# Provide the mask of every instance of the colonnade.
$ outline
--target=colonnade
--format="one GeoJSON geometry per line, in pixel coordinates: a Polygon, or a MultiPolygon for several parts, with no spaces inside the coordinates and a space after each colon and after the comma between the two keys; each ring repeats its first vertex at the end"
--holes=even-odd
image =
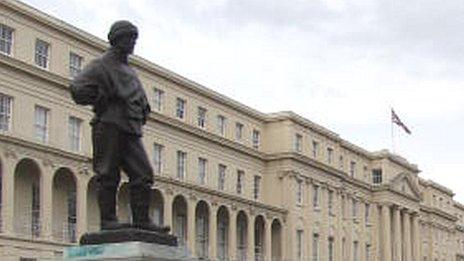
{"type": "Polygon", "coordinates": [[[405,208],[403,208],[397,205],[389,204],[380,204],[381,217],[380,219],[381,229],[380,233],[381,253],[381,261],[420,261],[420,244],[419,217],[418,213],[405,208]]]}
{"type": "MultiPolygon", "coordinates": [[[[17,237],[30,237],[53,242],[75,242],[86,231],[99,229],[99,213],[96,201],[96,191],[95,180],[86,175],[77,175],[75,170],[46,163],[29,158],[18,159],[14,157],[7,159],[1,159],[2,197],[1,219],[1,233],[17,237]],[[66,233],[61,232],[64,225],[66,233]]],[[[150,213],[155,221],[172,227],[171,232],[179,236],[179,240],[189,248],[191,252],[206,258],[214,258],[218,260],[281,260],[283,256],[283,223],[281,217],[270,214],[263,209],[254,208],[246,204],[241,208],[229,202],[211,202],[210,197],[202,199],[200,195],[178,193],[155,188],[150,213]]],[[[122,194],[128,192],[121,186],[118,205],[118,214],[123,218],[128,218],[127,198],[122,194]]]]}

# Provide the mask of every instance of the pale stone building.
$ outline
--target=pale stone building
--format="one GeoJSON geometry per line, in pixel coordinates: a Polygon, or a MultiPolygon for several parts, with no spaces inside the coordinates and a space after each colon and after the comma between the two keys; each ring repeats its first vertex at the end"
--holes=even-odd
{"type": "MultiPolygon", "coordinates": [[[[271,260],[436,261],[464,260],[464,206],[454,201],[452,191],[431,181],[420,179],[418,167],[387,151],[369,152],[341,138],[335,133],[291,112],[265,114],[248,107],[139,57],[134,57],[131,62],[141,78],[154,110],[144,130],[144,141],[156,173],[152,201],[151,214],[155,221],[172,226],[173,231],[190,250],[199,256],[214,260],[271,260]]],[[[89,119],[93,116],[89,108],[74,106],[67,88],[71,77],[89,61],[103,52],[107,43],[70,25],[15,0],[1,0],[0,5],[0,139],[1,201],[0,260],[19,260],[52,259],[60,256],[64,247],[74,244],[84,231],[98,230],[98,209],[96,205],[95,184],[90,162],[91,148],[89,119]]],[[[122,220],[129,220],[127,187],[123,184],[119,191],[118,214],[122,220]]]]}

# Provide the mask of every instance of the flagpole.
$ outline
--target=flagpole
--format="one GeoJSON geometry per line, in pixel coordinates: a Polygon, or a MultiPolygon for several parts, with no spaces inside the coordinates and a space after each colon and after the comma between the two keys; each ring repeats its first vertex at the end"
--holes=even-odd
{"type": "Polygon", "coordinates": [[[391,139],[392,153],[395,153],[395,149],[394,134],[394,128],[392,116],[393,109],[391,106],[390,114],[391,130],[391,139]]]}

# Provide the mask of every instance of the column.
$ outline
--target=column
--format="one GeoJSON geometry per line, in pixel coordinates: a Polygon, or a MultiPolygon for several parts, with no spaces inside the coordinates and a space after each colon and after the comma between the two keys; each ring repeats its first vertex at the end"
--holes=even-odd
{"type": "Polygon", "coordinates": [[[402,259],[402,246],[401,237],[402,233],[401,228],[401,215],[400,210],[398,206],[394,206],[393,209],[393,238],[394,236],[393,245],[394,243],[393,250],[393,261],[401,261],[402,259]]]}
{"type": "Polygon", "coordinates": [[[412,252],[411,245],[411,230],[410,215],[409,213],[406,209],[403,213],[403,236],[404,242],[403,257],[403,261],[412,261],[412,257],[411,256],[412,252]]]}
{"type": "Polygon", "coordinates": [[[77,177],[76,182],[76,223],[77,221],[76,228],[76,235],[77,241],[87,230],[87,187],[89,179],[85,178],[81,177],[77,177]]]}
{"type": "Polygon", "coordinates": [[[381,207],[382,217],[382,226],[381,231],[382,239],[381,244],[382,260],[380,261],[392,261],[391,240],[391,229],[390,210],[390,206],[384,203],[381,207]]]}
{"type": "Polygon", "coordinates": [[[209,253],[209,258],[213,260],[215,260],[217,256],[216,248],[217,246],[217,206],[213,205],[211,207],[209,218],[209,229],[208,233],[209,239],[208,237],[209,253]]]}
{"type": "Polygon", "coordinates": [[[235,260],[237,255],[237,223],[236,225],[237,217],[237,212],[234,210],[230,210],[229,227],[228,234],[229,238],[228,243],[229,244],[228,248],[230,260],[235,260]]]}
{"type": "Polygon", "coordinates": [[[265,233],[264,250],[264,259],[269,261],[272,260],[272,218],[268,218],[270,219],[266,219],[265,224],[265,228],[264,235],[265,233]]]}
{"type": "Polygon", "coordinates": [[[421,241],[420,232],[419,219],[419,215],[416,211],[416,213],[414,213],[412,217],[412,221],[413,241],[413,261],[420,261],[420,247],[421,241]]]}
{"type": "Polygon", "coordinates": [[[189,250],[194,254],[196,253],[195,243],[196,236],[195,232],[196,232],[195,228],[196,224],[195,219],[196,201],[197,200],[191,199],[187,201],[188,206],[187,207],[187,242],[186,244],[189,250]]]}
{"type": "Polygon", "coordinates": [[[41,179],[40,193],[41,197],[40,198],[40,217],[41,221],[40,236],[45,239],[52,239],[52,217],[53,213],[52,204],[53,182],[54,170],[51,165],[42,166],[41,173],[40,181],[41,179]]]}
{"type": "Polygon", "coordinates": [[[2,163],[3,170],[2,175],[2,189],[1,216],[2,224],[1,231],[5,233],[10,235],[14,234],[14,198],[15,191],[14,190],[15,187],[14,180],[15,173],[14,173],[17,162],[15,157],[11,157],[3,159],[5,160],[2,163]]]}
{"type": "Polygon", "coordinates": [[[248,218],[248,222],[247,241],[247,260],[253,261],[255,257],[255,251],[254,228],[255,218],[250,213],[246,213],[249,215],[248,218]]]}
{"type": "Polygon", "coordinates": [[[163,225],[168,226],[171,228],[171,233],[174,233],[173,228],[172,215],[173,195],[170,193],[166,193],[164,196],[163,217],[163,225]]]}

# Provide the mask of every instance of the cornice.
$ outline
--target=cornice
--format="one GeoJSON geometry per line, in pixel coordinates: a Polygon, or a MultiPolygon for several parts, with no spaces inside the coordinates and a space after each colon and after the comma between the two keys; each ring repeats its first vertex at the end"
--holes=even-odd
{"type": "Polygon", "coordinates": [[[0,239],[10,240],[23,242],[39,244],[43,244],[48,246],[53,245],[51,246],[63,247],[67,247],[77,245],[72,243],[67,243],[63,241],[54,240],[50,240],[44,239],[40,237],[33,239],[29,237],[24,237],[17,235],[13,235],[1,234],[0,232],[0,239]]]}
{"type": "Polygon", "coordinates": [[[70,79],[61,76],[55,73],[45,70],[33,65],[20,60],[10,56],[5,55],[1,55],[0,64],[6,66],[22,73],[25,73],[31,76],[39,78],[42,80],[52,84],[57,87],[68,90],[69,82],[70,84],[70,79]]]}
{"type": "MultiPolygon", "coordinates": [[[[194,92],[202,95],[230,108],[237,110],[254,119],[263,122],[267,119],[267,115],[217,92],[184,77],[176,73],[134,54],[130,59],[130,64],[135,66],[148,72],[153,73],[170,81],[181,85],[194,92]]],[[[107,42],[95,36],[51,16],[24,3],[14,0],[2,0],[0,4],[45,26],[61,33],[72,39],[82,42],[102,52],[108,48],[107,42]]]]}
{"type": "Polygon", "coordinates": [[[33,150],[39,151],[43,153],[50,154],[56,156],[62,157],[73,161],[77,161],[85,163],[92,162],[90,157],[60,149],[50,146],[50,145],[33,142],[0,133],[0,142],[8,143],[14,145],[22,147],[33,150]]]}
{"type": "Polygon", "coordinates": [[[306,156],[293,152],[283,152],[279,153],[266,154],[265,160],[269,162],[270,161],[284,160],[287,159],[294,160],[305,165],[308,165],[319,170],[329,173],[333,175],[342,181],[370,191],[372,191],[372,185],[368,184],[364,182],[353,178],[349,176],[344,172],[341,171],[336,168],[324,164],[306,156]]]}
{"type": "Polygon", "coordinates": [[[421,211],[438,216],[451,221],[454,222],[458,221],[458,219],[457,217],[453,215],[436,208],[431,207],[424,205],[421,204],[420,207],[420,211],[421,211]]]}
{"type": "Polygon", "coordinates": [[[288,212],[288,210],[259,202],[251,200],[241,197],[227,193],[202,186],[193,183],[189,183],[182,181],[170,177],[155,175],[154,176],[155,181],[158,181],[185,188],[199,192],[215,196],[229,200],[241,203],[248,206],[251,206],[270,211],[279,213],[285,216],[288,212]]]}
{"type": "Polygon", "coordinates": [[[419,184],[420,184],[426,187],[431,187],[440,191],[448,195],[449,196],[453,197],[455,195],[453,191],[431,180],[427,180],[420,178],[419,179],[419,184]]]}
{"type": "Polygon", "coordinates": [[[229,139],[220,136],[200,128],[196,127],[184,122],[157,112],[151,112],[147,122],[148,125],[152,122],[156,122],[164,124],[168,126],[185,132],[198,137],[228,148],[245,154],[248,156],[255,158],[259,160],[265,160],[266,158],[265,153],[255,149],[229,139]]]}

